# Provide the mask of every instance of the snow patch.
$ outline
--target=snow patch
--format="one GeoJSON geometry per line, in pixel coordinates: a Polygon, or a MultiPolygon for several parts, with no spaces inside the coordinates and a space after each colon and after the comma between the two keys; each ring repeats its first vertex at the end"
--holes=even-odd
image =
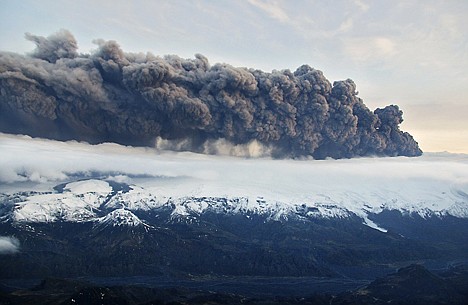
{"type": "Polygon", "coordinates": [[[383,228],[379,226],[374,222],[368,218],[366,217],[364,217],[363,220],[363,224],[364,224],[369,227],[385,233],[389,231],[388,230],[383,228]]]}
{"type": "Polygon", "coordinates": [[[112,187],[106,181],[94,179],[88,179],[90,180],[85,180],[69,183],[64,187],[64,191],[69,191],[76,195],[94,193],[98,195],[105,196],[109,194],[112,190],[112,187]]]}

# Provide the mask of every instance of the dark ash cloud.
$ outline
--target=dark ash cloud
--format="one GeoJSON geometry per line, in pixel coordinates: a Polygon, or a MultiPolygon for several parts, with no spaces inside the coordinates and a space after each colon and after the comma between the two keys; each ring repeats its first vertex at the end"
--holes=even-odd
{"type": "Polygon", "coordinates": [[[355,83],[349,79],[331,84],[320,71],[304,65],[293,72],[289,70],[266,72],[223,64],[210,65],[206,57],[197,53],[194,59],[184,59],[177,56],[158,57],[150,53],[125,53],[115,41],[95,40],[98,48],[93,54],[77,54],[77,41],[69,31],[63,30],[48,37],[26,34],[26,38],[34,42],[37,47],[29,56],[0,52],[0,132],[19,133],[61,140],[77,139],[95,143],[110,141],[128,145],[154,145],[156,138],[172,141],[181,141],[191,144],[183,149],[199,152],[206,151],[206,143],[215,143],[220,139],[236,145],[243,145],[255,141],[271,149],[273,155],[279,157],[311,156],[315,158],[344,158],[369,155],[388,156],[419,156],[421,152],[416,141],[407,133],[400,130],[399,125],[403,120],[401,111],[395,104],[371,112],[357,95],[355,83]]]}

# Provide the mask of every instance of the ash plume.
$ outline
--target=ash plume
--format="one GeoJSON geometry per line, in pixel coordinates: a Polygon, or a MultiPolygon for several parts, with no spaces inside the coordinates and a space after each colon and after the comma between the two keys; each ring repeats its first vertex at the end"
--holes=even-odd
{"type": "Polygon", "coordinates": [[[185,143],[183,148],[197,152],[207,152],[207,147],[220,140],[236,147],[254,142],[269,149],[275,157],[290,157],[311,156],[315,158],[345,158],[368,155],[389,156],[417,156],[422,153],[412,136],[400,130],[398,125],[403,121],[402,112],[395,104],[371,112],[357,95],[355,83],[349,79],[331,84],[320,71],[305,64],[293,72],[289,70],[266,72],[223,64],[210,65],[206,57],[197,53],[193,59],[184,59],[174,55],[161,57],[148,53],[125,53],[115,41],[96,40],[97,50],[90,54],[78,54],[76,39],[65,29],[47,37],[26,34],[26,38],[36,44],[36,49],[27,56],[0,51],[0,132],[19,133],[61,140],[83,140],[91,143],[112,142],[129,145],[154,146],[157,138],[173,143],[185,143]]]}

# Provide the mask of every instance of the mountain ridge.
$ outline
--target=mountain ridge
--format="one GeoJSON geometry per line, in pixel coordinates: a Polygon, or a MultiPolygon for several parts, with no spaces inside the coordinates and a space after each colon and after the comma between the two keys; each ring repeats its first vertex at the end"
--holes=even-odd
{"type": "Polygon", "coordinates": [[[300,277],[318,277],[320,282],[338,283],[339,287],[350,287],[386,274],[412,263],[420,263],[437,269],[468,260],[468,219],[467,214],[468,156],[424,155],[419,158],[369,158],[346,160],[276,160],[267,158],[251,159],[161,151],[156,149],[124,147],[116,144],[92,145],[74,142],[59,142],[15,136],[0,135],[0,230],[3,240],[10,248],[9,253],[1,253],[0,273],[4,279],[30,279],[47,277],[87,277],[122,278],[139,276],[172,278],[215,277],[223,281],[224,277],[244,277],[235,281],[249,281],[245,277],[263,277],[268,281],[275,278],[291,277],[300,282],[300,277]]]}
{"type": "MultiPolygon", "coordinates": [[[[184,196],[177,198],[157,194],[140,186],[97,179],[84,179],[55,186],[50,192],[22,192],[10,194],[3,194],[3,212],[0,216],[4,222],[8,219],[14,222],[53,222],[58,221],[81,222],[101,222],[104,218],[119,210],[126,214],[131,213],[137,223],[144,223],[133,213],[137,211],[170,210],[170,220],[181,219],[195,219],[202,214],[211,212],[228,215],[238,213],[247,217],[254,215],[264,216],[268,220],[278,221],[293,218],[298,220],[312,218],[345,218],[355,215],[362,219],[363,224],[375,229],[385,231],[385,228],[380,227],[367,216],[371,214],[378,214],[384,211],[398,211],[405,215],[418,215],[424,218],[434,216],[438,217],[451,216],[462,218],[468,218],[468,208],[455,201],[448,209],[432,210],[430,206],[423,206],[418,210],[413,207],[401,206],[396,202],[378,207],[365,205],[358,212],[352,207],[330,203],[310,202],[287,203],[279,201],[269,201],[261,196],[255,198],[249,197],[184,196]]],[[[462,192],[460,199],[464,197],[462,192]]]]}

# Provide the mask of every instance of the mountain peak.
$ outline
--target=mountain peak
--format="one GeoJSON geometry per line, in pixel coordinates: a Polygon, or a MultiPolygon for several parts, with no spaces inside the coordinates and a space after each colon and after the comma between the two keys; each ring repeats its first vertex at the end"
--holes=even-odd
{"type": "Polygon", "coordinates": [[[140,220],[137,216],[130,211],[123,208],[119,208],[114,210],[103,217],[98,219],[97,222],[104,225],[110,225],[115,227],[118,226],[125,226],[136,227],[141,225],[148,226],[144,222],[140,220]]]}

